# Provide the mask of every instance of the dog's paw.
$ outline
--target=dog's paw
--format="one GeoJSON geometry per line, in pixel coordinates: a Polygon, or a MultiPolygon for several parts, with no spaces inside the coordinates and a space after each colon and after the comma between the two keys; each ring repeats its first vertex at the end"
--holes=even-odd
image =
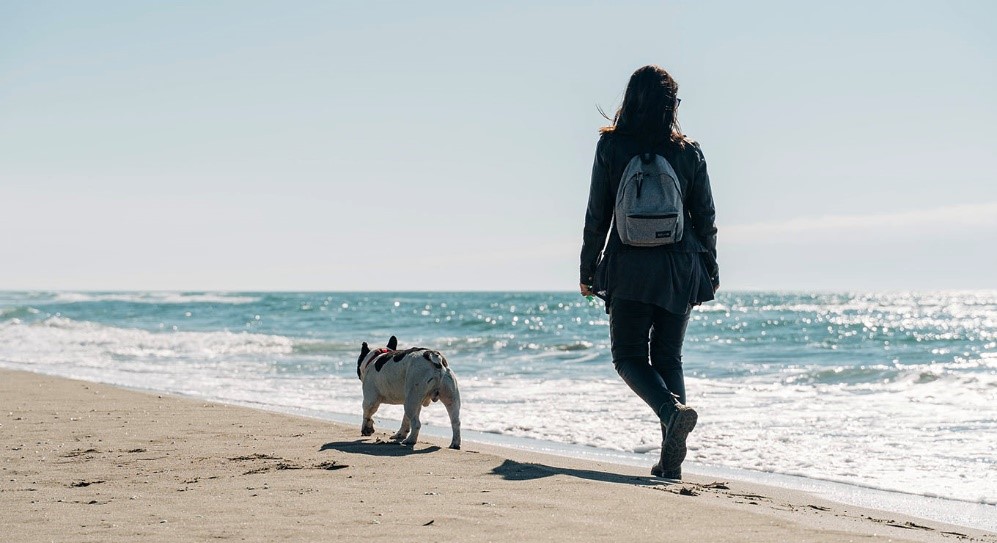
{"type": "Polygon", "coordinates": [[[401,445],[407,447],[411,448],[415,446],[416,442],[414,441],[405,440],[400,442],[401,445]]]}
{"type": "Polygon", "coordinates": [[[361,435],[364,436],[369,436],[373,434],[375,429],[371,428],[363,428],[361,431],[361,435]]]}
{"type": "Polygon", "coordinates": [[[459,450],[461,448],[459,444],[454,444],[452,443],[449,447],[450,449],[459,450]]]}
{"type": "Polygon", "coordinates": [[[389,439],[393,441],[400,441],[406,438],[408,434],[395,434],[389,437],[389,439]]]}

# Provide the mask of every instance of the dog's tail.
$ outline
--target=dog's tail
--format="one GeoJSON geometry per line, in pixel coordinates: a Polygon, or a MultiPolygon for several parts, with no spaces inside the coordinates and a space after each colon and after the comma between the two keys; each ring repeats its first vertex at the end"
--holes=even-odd
{"type": "Polygon", "coordinates": [[[444,365],[434,379],[436,382],[433,389],[432,400],[434,402],[439,401],[442,397],[444,405],[460,404],[460,397],[456,377],[453,371],[444,365]]]}
{"type": "Polygon", "coordinates": [[[441,386],[449,390],[453,390],[455,381],[446,359],[440,352],[428,350],[422,354],[436,369],[432,378],[433,386],[433,392],[431,398],[433,402],[439,401],[441,386]]]}

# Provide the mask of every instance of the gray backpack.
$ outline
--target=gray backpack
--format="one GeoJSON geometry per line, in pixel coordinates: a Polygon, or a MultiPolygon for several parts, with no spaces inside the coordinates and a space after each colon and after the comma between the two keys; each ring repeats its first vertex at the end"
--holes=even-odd
{"type": "Polygon", "coordinates": [[[676,173],[667,160],[659,155],[648,153],[635,156],[628,164],[624,171],[618,191],[615,206],[615,220],[619,235],[624,244],[633,246],[650,247],[676,243],[682,239],[685,214],[680,186],[676,173]]]}

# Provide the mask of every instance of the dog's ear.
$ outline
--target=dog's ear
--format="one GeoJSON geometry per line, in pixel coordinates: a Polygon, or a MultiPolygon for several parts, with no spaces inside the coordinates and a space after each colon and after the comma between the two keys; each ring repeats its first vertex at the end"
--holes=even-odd
{"type": "Polygon", "coordinates": [[[362,379],[361,367],[365,359],[370,352],[369,345],[365,342],[362,343],[361,353],[358,359],[357,366],[357,370],[358,378],[362,379]]]}
{"type": "Polygon", "coordinates": [[[397,348],[397,344],[398,342],[396,337],[392,335],[387,344],[388,349],[392,350],[396,350],[397,348]]]}

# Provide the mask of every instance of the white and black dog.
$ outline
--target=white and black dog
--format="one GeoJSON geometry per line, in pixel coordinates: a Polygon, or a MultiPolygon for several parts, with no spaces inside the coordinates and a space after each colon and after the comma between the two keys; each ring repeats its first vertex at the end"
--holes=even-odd
{"type": "Polygon", "coordinates": [[[374,433],[373,415],[382,403],[404,405],[404,416],[400,429],[390,439],[401,440],[404,445],[415,445],[421,426],[419,415],[422,407],[438,400],[442,402],[448,411],[453,433],[450,449],[459,449],[461,444],[460,429],[460,397],[456,379],[444,356],[437,351],[423,348],[397,349],[397,339],[392,335],[385,348],[371,350],[365,341],[362,345],[357,371],[363,387],[363,421],[360,434],[368,436],[374,433]]]}

